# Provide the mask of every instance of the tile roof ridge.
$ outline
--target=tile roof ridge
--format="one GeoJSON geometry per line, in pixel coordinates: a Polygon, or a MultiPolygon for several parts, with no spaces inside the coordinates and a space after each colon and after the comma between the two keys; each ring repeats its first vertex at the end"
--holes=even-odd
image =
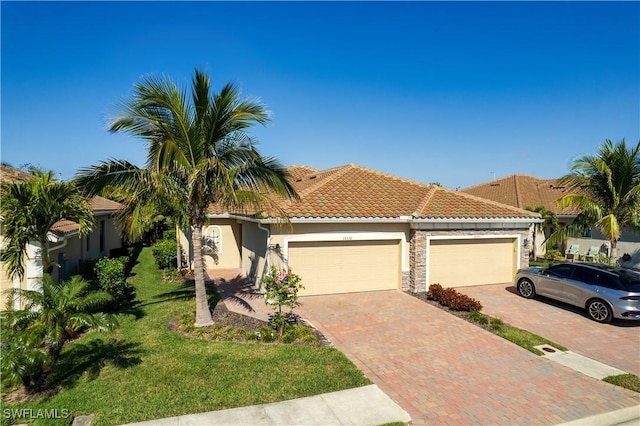
{"type": "MultiPolygon", "coordinates": [[[[353,165],[349,164],[347,165],[339,166],[323,170],[316,171],[315,175],[326,174],[328,175],[323,177],[300,192],[298,193],[301,198],[315,191],[324,186],[329,182],[333,181],[344,174],[353,165]]],[[[312,175],[315,173],[311,173],[307,177],[312,175]]]]}
{"type": "Polygon", "coordinates": [[[518,175],[514,175],[513,178],[514,183],[514,187],[516,203],[516,207],[521,208],[522,203],[520,198],[521,194],[521,192],[519,186],[519,182],[518,175]]]}
{"type": "Polygon", "coordinates": [[[515,212],[521,213],[526,212],[529,216],[534,217],[540,217],[539,213],[532,212],[528,210],[521,208],[498,202],[488,199],[480,197],[460,191],[455,191],[444,188],[439,188],[448,192],[453,192],[461,196],[490,204],[499,207],[508,209],[515,212]]]}
{"type": "Polygon", "coordinates": [[[424,187],[430,187],[435,185],[428,184],[410,179],[395,175],[385,172],[359,165],[351,163],[347,165],[349,166],[378,175],[393,179],[399,181],[416,185],[424,187]]]}
{"type": "Polygon", "coordinates": [[[429,190],[425,195],[419,204],[416,209],[412,214],[412,216],[417,217],[415,216],[420,216],[420,212],[422,212],[426,207],[437,191],[439,187],[436,185],[428,185],[430,186],[429,190]]]}

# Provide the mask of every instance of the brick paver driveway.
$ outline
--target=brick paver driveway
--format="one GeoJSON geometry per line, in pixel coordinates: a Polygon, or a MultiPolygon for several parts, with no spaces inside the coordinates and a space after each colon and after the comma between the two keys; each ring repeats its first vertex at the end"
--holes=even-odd
{"type": "Polygon", "coordinates": [[[632,321],[614,320],[612,324],[601,324],[588,319],[584,310],[542,297],[531,300],[518,296],[512,284],[506,284],[458,288],[460,292],[480,300],[483,305],[483,312],[500,318],[511,325],[525,329],[564,346],[574,352],[627,372],[640,375],[640,321],[632,321]]]}
{"type": "Polygon", "coordinates": [[[432,424],[556,424],[639,404],[638,394],[591,378],[542,358],[441,310],[399,291],[383,291],[339,295],[302,297],[299,312],[316,326],[375,383],[410,414],[414,425],[432,424]]]}

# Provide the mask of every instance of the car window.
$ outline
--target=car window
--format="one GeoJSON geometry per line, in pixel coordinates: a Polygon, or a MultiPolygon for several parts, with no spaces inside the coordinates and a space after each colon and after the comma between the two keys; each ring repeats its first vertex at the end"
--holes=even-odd
{"type": "Polygon", "coordinates": [[[596,276],[595,271],[586,268],[576,267],[571,278],[571,279],[589,284],[596,284],[595,274],[596,276]]]}
{"type": "Polygon", "coordinates": [[[640,273],[625,269],[620,269],[622,270],[617,271],[619,276],[621,280],[625,285],[629,291],[634,292],[640,292],[640,273]]]}
{"type": "Polygon", "coordinates": [[[603,287],[614,289],[623,289],[621,283],[612,276],[608,274],[600,273],[596,273],[596,284],[597,284],[603,287]]]}
{"type": "Polygon", "coordinates": [[[565,264],[559,264],[561,265],[556,265],[546,270],[546,273],[552,276],[553,276],[561,278],[567,278],[570,276],[574,266],[565,264]]]}

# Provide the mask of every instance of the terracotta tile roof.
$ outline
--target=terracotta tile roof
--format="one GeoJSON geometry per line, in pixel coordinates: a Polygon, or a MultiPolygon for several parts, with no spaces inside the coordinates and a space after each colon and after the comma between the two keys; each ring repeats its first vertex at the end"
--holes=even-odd
{"type": "Polygon", "coordinates": [[[577,214],[579,211],[573,208],[559,209],[556,202],[559,198],[570,193],[565,186],[560,186],[557,179],[543,179],[527,175],[517,175],[517,174],[462,189],[461,191],[475,196],[505,204],[520,208],[533,208],[540,205],[557,214],[566,214],[570,215],[577,214]]]}
{"type": "MultiPolygon", "coordinates": [[[[2,183],[24,182],[31,178],[31,174],[22,171],[5,165],[0,165],[0,179],[2,183]]],[[[119,203],[100,196],[96,196],[89,200],[89,207],[95,212],[114,212],[121,209],[123,206],[119,203]]],[[[59,235],[65,235],[79,231],[79,226],[76,222],[66,219],[62,219],[54,224],[49,231],[59,235]]]]}
{"type": "MultiPolygon", "coordinates": [[[[300,200],[291,200],[278,199],[279,206],[287,213],[289,218],[397,218],[404,216],[421,218],[538,218],[537,214],[437,186],[424,184],[355,165],[351,164],[320,171],[314,171],[305,175],[301,174],[291,182],[300,196],[300,200]]],[[[224,213],[220,205],[210,207],[210,213],[224,213]]]]}
{"type": "Polygon", "coordinates": [[[5,183],[19,182],[28,180],[32,176],[28,173],[5,165],[0,165],[0,182],[5,183]]]}
{"type": "Polygon", "coordinates": [[[318,171],[315,169],[307,166],[301,165],[292,165],[287,168],[287,172],[289,173],[291,182],[304,177],[309,174],[315,173],[318,171]]]}
{"type": "Polygon", "coordinates": [[[66,219],[62,219],[54,224],[51,228],[50,231],[59,235],[63,235],[73,233],[79,231],[79,225],[75,222],[66,219]]]}
{"type": "Polygon", "coordinates": [[[122,209],[123,205],[115,201],[99,196],[95,196],[89,200],[89,204],[90,208],[94,211],[116,211],[122,209]]]}

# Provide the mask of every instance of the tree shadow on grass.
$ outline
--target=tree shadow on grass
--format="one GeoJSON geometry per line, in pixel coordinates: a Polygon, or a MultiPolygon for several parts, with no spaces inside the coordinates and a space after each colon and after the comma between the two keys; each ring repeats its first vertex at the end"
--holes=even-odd
{"type": "MultiPolygon", "coordinates": [[[[185,280],[184,283],[178,285],[176,289],[153,296],[153,300],[140,304],[139,307],[148,306],[170,301],[191,300],[195,298],[195,289],[194,280],[185,280]]],[[[212,282],[208,281],[206,282],[207,290],[207,294],[210,308],[212,311],[221,299],[212,282]]]]}
{"type": "Polygon", "coordinates": [[[119,308],[113,312],[115,314],[130,315],[134,316],[136,320],[145,317],[146,313],[142,308],[143,304],[137,300],[135,300],[130,302],[119,308]]]}
{"type": "Polygon", "coordinates": [[[132,367],[142,362],[140,356],[142,352],[139,343],[134,343],[121,340],[110,339],[106,341],[98,339],[87,342],[77,342],[70,346],[61,356],[49,380],[50,386],[55,387],[60,386],[66,388],[72,388],[86,372],[89,380],[95,380],[106,365],[111,365],[120,369],[132,367]]]}

